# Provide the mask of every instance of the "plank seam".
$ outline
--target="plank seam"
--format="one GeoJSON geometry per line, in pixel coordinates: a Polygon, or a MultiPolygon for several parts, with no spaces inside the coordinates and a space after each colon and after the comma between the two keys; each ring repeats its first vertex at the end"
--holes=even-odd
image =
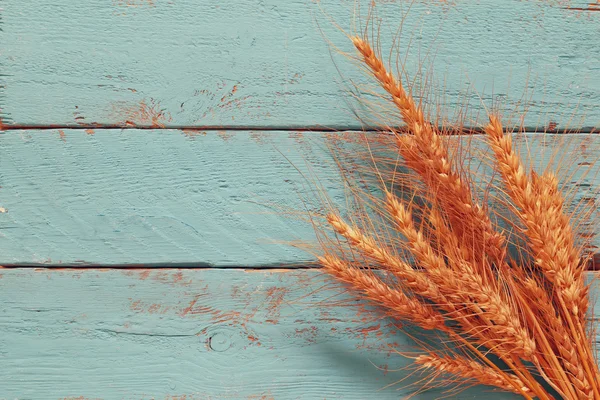
{"type": "MultiPolygon", "coordinates": [[[[175,125],[166,126],[146,125],[137,125],[133,126],[116,124],[112,125],[85,124],[43,125],[6,124],[7,120],[2,112],[3,90],[1,74],[0,77],[0,131],[13,131],[26,130],[33,131],[58,130],[81,130],[90,129],[101,130],[105,129],[134,130],[155,130],[159,129],[172,130],[199,131],[271,131],[312,132],[317,133],[350,131],[371,132],[378,132],[391,129],[382,127],[353,125],[328,127],[320,126],[197,126],[175,125]]],[[[540,126],[524,127],[513,126],[505,129],[526,133],[571,134],[596,134],[600,132],[600,127],[588,126],[584,127],[559,129],[540,126]]],[[[484,127],[466,126],[457,131],[460,135],[480,135],[484,133],[484,127]]],[[[399,126],[391,128],[402,133],[408,133],[406,127],[399,126]]],[[[439,131],[444,131],[443,127],[438,127],[439,131]]]]}
{"type": "MultiPolygon", "coordinates": [[[[219,265],[201,262],[175,263],[155,263],[133,264],[88,264],[84,263],[46,264],[27,263],[19,264],[3,264],[0,269],[37,269],[60,270],[67,270],[104,269],[108,270],[117,269],[127,270],[140,269],[154,269],[161,270],[176,269],[203,270],[207,269],[222,270],[281,270],[279,269],[294,270],[321,269],[322,267],[317,262],[308,260],[305,262],[283,263],[264,264],[255,266],[225,265],[219,265]]],[[[600,271],[600,253],[595,253],[588,262],[586,270],[591,271],[600,271]]],[[[372,267],[370,269],[378,269],[372,267]]]]}
{"type": "Polygon", "coordinates": [[[277,263],[252,266],[231,265],[231,266],[198,262],[194,263],[155,263],[133,264],[79,264],[75,263],[55,264],[18,263],[1,265],[0,269],[37,269],[60,270],[68,270],[72,269],[76,270],[93,269],[121,269],[125,270],[142,269],[178,269],[201,270],[205,269],[226,270],[270,270],[287,269],[292,270],[315,269],[321,268],[319,264],[313,261],[307,261],[303,263],[299,262],[289,263],[277,263]]]}

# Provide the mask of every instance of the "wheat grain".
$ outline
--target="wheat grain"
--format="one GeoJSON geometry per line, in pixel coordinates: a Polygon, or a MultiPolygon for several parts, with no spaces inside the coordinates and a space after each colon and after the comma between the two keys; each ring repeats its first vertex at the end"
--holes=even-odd
{"type": "Polygon", "coordinates": [[[386,204],[390,213],[394,218],[400,231],[407,239],[419,265],[423,266],[434,283],[436,283],[445,297],[457,303],[468,304],[472,301],[480,310],[484,310],[486,317],[491,323],[484,327],[504,342],[510,342],[515,345],[514,351],[521,354],[525,359],[530,359],[535,351],[535,342],[520,323],[518,315],[503,298],[501,293],[493,287],[487,284],[469,263],[462,259],[453,259],[448,256],[450,265],[461,264],[453,270],[446,267],[446,262],[441,256],[436,254],[430,244],[414,226],[412,215],[394,195],[386,192],[386,204]]]}
{"type": "Polygon", "coordinates": [[[377,304],[381,305],[393,312],[392,316],[399,319],[404,319],[412,321],[425,329],[431,329],[446,330],[445,325],[445,321],[442,315],[431,307],[413,298],[410,298],[397,288],[393,289],[376,277],[349,265],[339,258],[330,255],[326,255],[318,258],[320,262],[324,267],[326,272],[351,285],[356,289],[364,293],[368,299],[372,300],[377,304]]]}
{"type": "Polygon", "coordinates": [[[446,191],[442,196],[446,201],[446,208],[456,228],[464,231],[464,236],[471,237],[483,235],[487,255],[495,258],[496,263],[503,263],[505,259],[505,249],[503,237],[493,230],[491,222],[482,208],[473,203],[470,189],[452,169],[448,153],[441,139],[432,126],[425,120],[423,111],[395,77],[387,71],[383,62],[373,50],[368,41],[354,36],[351,40],[375,78],[386,92],[390,95],[393,102],[400,111],[403,119],[413,136],[396,135],[401,154],[407,160],[406,164],[422,175],[430,186],[439,185],[446,191]]]}
{"type": "Polygon", "coordinates": [[[383,264],[409,288],[419,295],[430,299],[435,302],[447,302],[440,293],[438,287],[432,282],[421,272],[414,270],[412,266],[403,260],[395,256],[384,248],[378,245],[375,240],[363,234],[358,228],[350,226],[346,223],[336,214],[328,214],[327,220],[337,234],[344,236],[352,246],[353,245],[359,249],[366,255],[383,264]]]}
{"type": "Polygon", "coordinates": [[[474,380],[482,384],[498,387],[506,391],[519,394],[526,393],[531,393],[531,389],[515,375],[507,373],[503,375],[492,369],[481,364],[473,360],[458,356],[440,356],[434,353],[430,353],[426,355],[420,355],[415,359],[415,363],[420,365],[425,369],[434,369],[440,372],[455,375],[468,380],[474,380]]]}

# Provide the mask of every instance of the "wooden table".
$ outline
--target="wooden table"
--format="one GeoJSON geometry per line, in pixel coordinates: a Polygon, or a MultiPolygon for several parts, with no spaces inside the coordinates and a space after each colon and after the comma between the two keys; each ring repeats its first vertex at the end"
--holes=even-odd
{"type": "MultiPolygon", "coordinates": [[[[108,0],[70,1],[1,0],[0,13],[0,264],[10,267],[0,271],[0,398],[13,399],[393,399],[409,393],[399,381],[406,377],[408,363],[391,348],[410,349],[410,342],[391,321],[374,318],[362,304],[339,305],[345,295],[313,267],[314,258],[289,243],[315,240],[312,226],[301,219],[308,175],[315,172],[336,205],[344,202],[342,183],[325,141],[333,135],[350,135],[361,126],[354,115],[348,82],[369,82],[340,51],[351,51],[351,44],[333,22],[350,32],[354,2],[342,0],[108,0]]],[[[480,124],[484,105],[500,100],[507,119],[513,108],[528,110],[524,117],[510,120],[531,133],[519,140],[534,153],[558,138],[541,139],[534,132],[581,128],[584,134],[568,136],[569,159],[582,165],[595,161],[599,139],[592,133],[600,124],[600,15],[583,1],[415,1],[405,19],[400,44],[409,74],[415,74],[421,61],[433,75],[444,107],[450,114],[469,99],[468,124],[480,124]]],[[[378,1],[388,43],[411,4],[400,1],[378,1]]],[[[468,390],[456,398],[511,398],[480,387],[468,390]]],[[[580,197],[598,181],[592,176],[571,186],[580,197]]],[[[417,397],[427,399],[443,396],[443,390],[433,390],[417,397]]]]}

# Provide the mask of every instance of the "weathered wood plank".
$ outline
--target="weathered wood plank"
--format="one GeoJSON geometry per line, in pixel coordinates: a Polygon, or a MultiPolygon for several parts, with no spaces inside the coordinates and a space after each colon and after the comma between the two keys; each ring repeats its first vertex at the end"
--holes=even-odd
{"type": "Polygon", "coordinates": [[[300,132],[184,132],[176,130],[93,130],[7,132],[0,136],[0,205],[7,211],[0,214],[2,250],[0,265],[23,263],[102,265],[140,263],[158,263],[200,265],[251,265],[298,261],[307,256],[283,242],[311,238],[312,228],[297,217],[284,215],[284,211],[302,212],[302,177],[295,167],[306,172],[306,161],[323,170],[321,176],[333,196],[340,187],[340,178],[324,165],[332,160],[323,149],[323,138],[318,135],[312,141],[300,132]]]}
{"type": "MultiPolygon", "coordinates": [[[[143,264],[217,265],[222,266],[261,265],[310,261],[312,257],[288,245],[290,241],[315,241],[311,224],[300,220],[306,211],[301,198],[310,197],[310,180],[316,176],[334,204],[343,207],[345,202],[342,180],[326,144],[327,138],[342,138],[344,134],[325,134],[294,132],[184,132],[176,130],[46,130],[42,131],[8,131],[0,136],[0,220],[0,264],[88,265],[143,264]],[[308,183],[296,168],[308,175],[308,183]]],[[[530,152],[535,162],[542,162],[558,148],[567,156],[567,162],[584,169],[597,160],[600,137],[595,135],[520,135],[515,139],[520,149],[530,152]]],[[[599,165],[584,179],[571,177],[566,182],[578,197],[596,202],[587,191],[598,187],[597,172],[599,165]]],[[[589,236],[596,236],[597,224],[589,227],[589,236]]]]}
{"type": "MultiPolygon", "coordinates": [[[[341,300],[339,289],[321,288],[324,278],[315,271],[252,272],[240,270],[64,270],[7,269],[0,271],[0,367],[1,399],[187,399],[366,399],[375,396],[379,399],[398,399],[409,392],[405,387],[411,380],[396,383],[408,375],[408,361],[390,349],[411,350],[411,342],[388,321],[374,319],[360,307],[335,307],[331,302],[341,300]]],[[[473,399],[483,395],[490,399],[516,398],[479,387],[452,398],[473,399]]],[[[421,394],[417,399],[433,399],[444,395],[440,389],[421,394]]]]}
{"type": "MultiPolygon", "coordinates": [[[[323,1],[210,1],[123,0],[73,2],[69,0],[44,1],[3,0],[1,12],[0,89],[0,117],[4,124],[75,125],[82,124],[232,126],[271,127],[356,126],[356,119],[348,109],[343,91],[350,79],[361,82],[360,74],[346,59],[336,59],[346,79],[341,85],[325,39],[314,21],[316,17],[325,37],[345,51],[351,50],[348,41],[327,18],[332,17],[343,28],[350,29],[354,3],[343,0],[323,1]]],[[[407,61],[409,73],[413,75],[427,48],[436,54],[434,66],[446,105],[452,112],[465,94],[470,81],[489,107],[491,101],[510,99],[504,109],[511,110],[526,88],[528,114],[523,123],[540,127],[556,121],[563,128],[577,107],[572,125],[600,125],[600,80],[597,41],[600,13],[564,9],[565,2],[537,1],[391,1],[379,1],[378,11],[384,20],[384,41],[389,40],[410,5],[411,9],[404,26],[404,49],[412,39],[407,61]]],[[[471,117],[482,111],[478,96],[471,94],[471,117]]],[[[572,7],[588,5],[588,0],[571,1],[572,7]]]]}

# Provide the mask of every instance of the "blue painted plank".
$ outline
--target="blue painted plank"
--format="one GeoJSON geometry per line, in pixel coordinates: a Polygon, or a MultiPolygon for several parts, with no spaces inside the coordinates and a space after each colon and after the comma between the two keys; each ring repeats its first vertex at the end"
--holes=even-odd
{"type": "MultiPolygon", "coordinates": [[[[398,399],[409,393],[408,380],[400,383],[410,372],[408,360],[390,350],[411,350],[412,343],[388,321],[375,318],[358,305],[342,307],[331,304],[342,299],[339,288],[322,288],[325,278],[313,271],[178,270],[56,270],[13,269],[0,271],[0,399],[163,399],[167,400],[232,399],[398,399]]],[[[479,386],[451,398],[457,399],[517,399],[479,386]]],[[[434,399],[443,395],[442,388],[419,395],[415,399],[434,399]]]]}
{"type": "MultiPolygon", "coordinates": [[[[240,266],[311,262],[312,256],[292,247],[289,242],[315,243],[313,227],[302,218],[307,214],[302,198],[315,202],[310,190],[316,176],[334,205],[343,209],[346,204],[342,178],[327,146],[344,137],[344,133],[327,135],[307,132],[197,132],[173,130],[130,130],[78,130],[10,131],[0,135],[0,207],[6,212],[0,212],[0,264],[85,265],[154,264],[240,266]]],[[[600,137],[595,135],[519,135],[515,139],[519,149],[531,153],[534,162],[543,165],[557,149],[568,155],[567,161],[583,171],[597,160],[600,137]]],[[[575,175],[564,181],[578,202],[585,197],[595,202],[600,164],[596,164],[584,180],[575,175]]],[[[597,246],[597,224],[588,227],[587,234],[597,246]]],[[[472,144],[475,150],[481,141],[477,139],[472,144]]],[[[480,163],[475,152],[474,168],[480,163]]],[[[451,138],[451,144],[459,144],[458,138],[451,138]]]]}
{"type": "Polygon", "coordinates": [[[323,138],[318,135],[311,142],[310,135],[299,132],[197,132],[173,130],[95,130],[5,132],[0,138],[0,205],[6,212],[0,214],[0,265],[19,263],[53,265],[171,264],[237,266],[301,261],[307,257],[303,252],[291,247],[288,242],[312,238],[312,227],[300,219],[303,211],[303,179],[296,167],[307,173],[307,163],[324,172],[320,178],[341,203],[341,177],[333,172],[334,162],[325,151],[323,138]]]}
{"type": "MultiPolygon", "coordinates": [[[[351,97],[344,93],[350,81],[367,82],[349,60],[333,55],[345,78],[341,80],[329,54],[327,40],[344,51],[352,51],[350,43],[329,19],[351,32],[354,2],[339,0],[327,2],[264,0],[207,1],[127,0],[74,2],[67,0],[44,2],[29,0],[3,0],[0,31],[0,116],[4,124],[74,125],[81,124],[109,124],[151,126],[204,125],[268,127],[319,126],[356,126],[357,122],[346,103],[351,97]]],[[[383,20],[383,46],[389,45],[403,15],[408,12],[400,45],[402,54],[412,45],[406,60],[408,74],[414,77],[421,59],[429,49],[436,60],[424,71],[434,73],[437,92],[451,116],[467,96],[472,104],[465,123],[475,123],[482,110],[479,97],[467,90],[472,85],[488,106],[494,101],[505,101],[503,109],[511,112],[519,100],[528,112],[522,123],[541,127],[556,121],[558,127],[600,124],[600,83],[598,41],[600,13],[565,9],[565,5],[587,6],[588,0],[566,2],[497,0],[440,2],[422,1],[379,1],[377,9],[383,20]]]]}

